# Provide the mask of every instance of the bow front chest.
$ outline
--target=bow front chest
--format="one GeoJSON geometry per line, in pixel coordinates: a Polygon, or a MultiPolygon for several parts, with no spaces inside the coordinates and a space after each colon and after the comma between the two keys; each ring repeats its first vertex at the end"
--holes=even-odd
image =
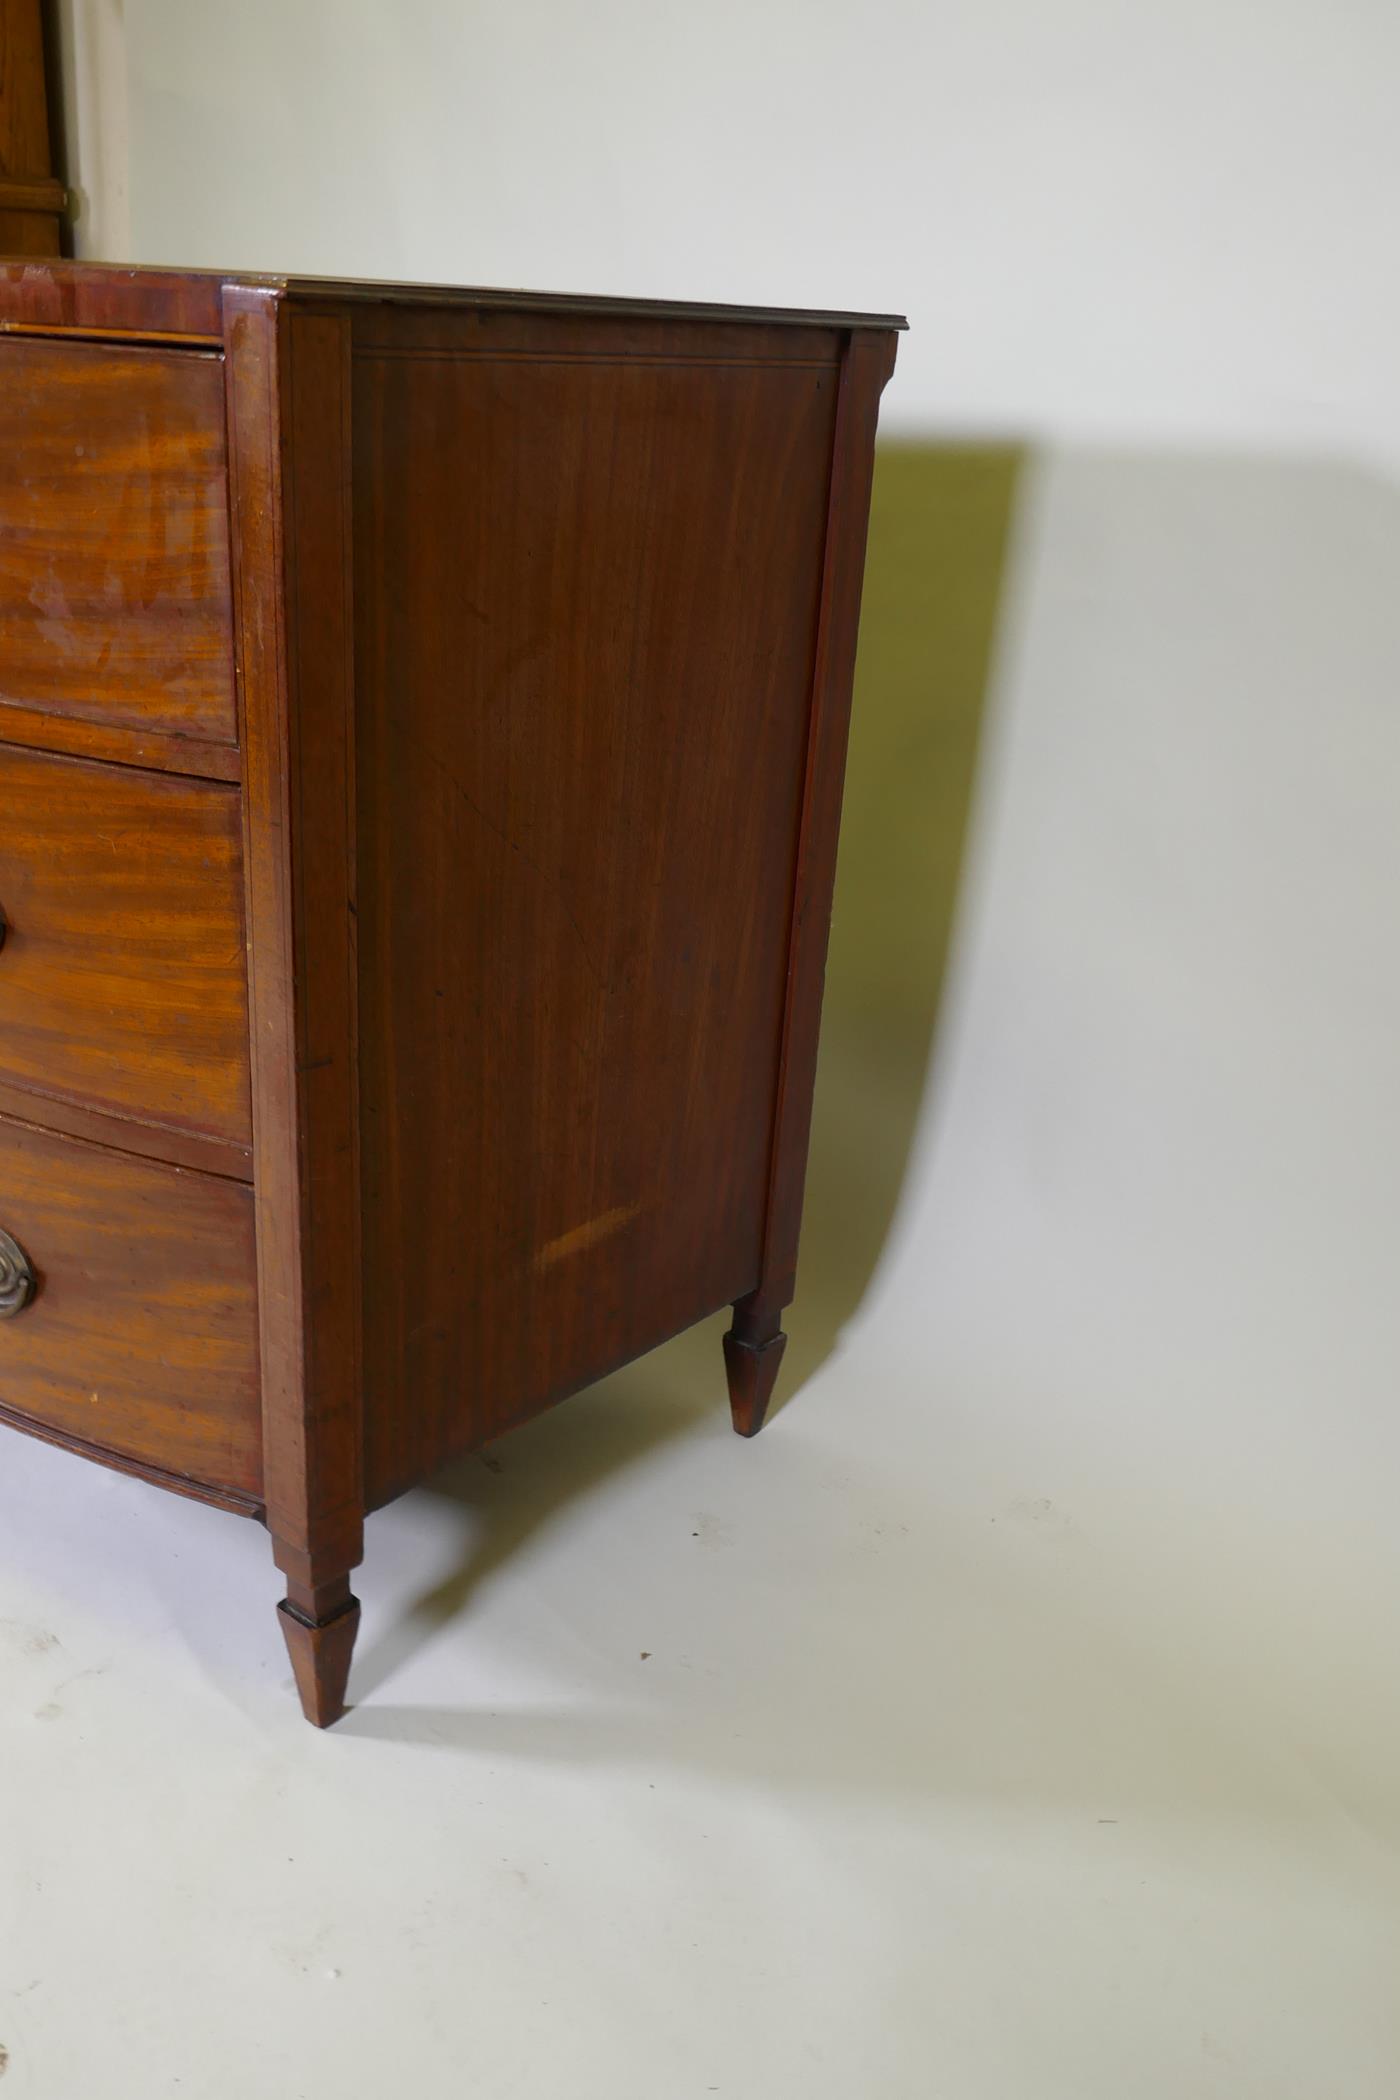
{"type": "Polygon", "coordinates": [[[324,1726],[344,1709],[365,1515],[434,1469],[727,1304],[736,1308],[725,1346],[735,1426],[752,1435],[770,1397],[794,1277],[878,397],[892,365],[896,320],[39,263],[0,264],[0,1417],[9,1425],[265,1523],[287,1588],[280,1616],[306,1714],[324,1726]]]}

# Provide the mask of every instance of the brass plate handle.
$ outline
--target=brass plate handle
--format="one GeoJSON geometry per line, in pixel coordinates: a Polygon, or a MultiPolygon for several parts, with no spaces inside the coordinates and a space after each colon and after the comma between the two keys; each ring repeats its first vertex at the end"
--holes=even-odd
{"type": "Polygon", "coordinates": [[[33,1297],[36,1284],[35,1273],[23,1249],[8,1233],[0,1229],[0,1319],[14,1317],[24,1310],[33,1297]]]}

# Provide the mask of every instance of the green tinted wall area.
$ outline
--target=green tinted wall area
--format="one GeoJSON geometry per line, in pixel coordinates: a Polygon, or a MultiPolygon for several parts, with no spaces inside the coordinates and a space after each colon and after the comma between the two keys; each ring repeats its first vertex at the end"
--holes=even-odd
{"type": "Polygon", "coordinates": [[[838,881],[799,1280],[782,1388],[790,1392],[816,1367],[861,1299],[894,1213],[924,1088],[954,923],[981,727],[993,662],[1022,447],[891,443],[880,447],[875,478],[838,881]]]}

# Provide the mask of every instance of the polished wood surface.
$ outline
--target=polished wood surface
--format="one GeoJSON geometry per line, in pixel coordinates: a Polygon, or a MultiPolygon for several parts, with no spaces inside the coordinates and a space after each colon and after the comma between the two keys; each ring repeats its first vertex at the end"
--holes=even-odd
{"type": "Polygon", "coordinates": [[[222,347],[221,303],[226,281],[221,275],[84,263],[46,265],[41,271],[17,260],[0,260],[0,334],[57,336],[76,344],[129,337],[144,342],[217,350],[222,347]]]}
{"type": "Polygon", "coordinates": [[[236,606],[248,735],[244,804],[249,915],[260,1303],[268,1517],[275,1559],[307,1624],[340,1619],[350,1595],[343,1578],[362,1556],[365,1504],[362,1463],[367,1397],[361,1375],[360,1224],[356,1096],[354,819],[349,507],[349,373],[338,317],[289,313],[270,292],[231,286],[225,304],[236,531],[236,606]]]}
{"type": "Polygon", "coordinates": [[[6,0],[0,11],[0,206],[7,202],[5,192],[10,184],[31,181],[50,172],[50,148],[43,22],[40,0],[6,0]]]}
{"type": "Polygon", "coordinates": [[[42,1119],[44,1127],[94,1143],[119,1145],[123,1150],[145,1157],[245,1181],[253,1180],[252,1145],[159,1123],[149,1123],[124,1115],[118,1118],[108,1109],[100,1109],[0,1079],[0,1113],[23,1120],[42,1119]]]}
{"type": "Polygon", "coordinates": [[[239,799],[236,790],[216,784],[99,765],[0,745],[0,912],[6,925],[0,952],[0,1082],[121,1116],[245,1145],[251,1142],[239,799]]]}
{"type": "Polygon", "coordinates": [[[360,1605],[344,1581],[333,1586],[334,1596],[313,1592],[304,1610],[290,1596],[279,1605],[280,1620],[302,1708],[308,1720],[319,1729],[330,1726],[344,1714],[350,1668],[360,1621],[360,1605]]]}
{"type": "Polygon", "coordinates": [[[222,360],[193,352],[11,338],[0,342],[0,573],[0,698],[25,709],[230,744],[235,742],[222,360]]]}
{"type": "Polygon", "coordinates": [[[7,1410],[72,1439],[100,1445],[133,1461],[256,1498],[261,1494],[261,1433],[257,1367],[252,1200],[247,1187],[221,1178],[191,1174],[0,1117],[0,1227],[22,1246],[40,1279],[32,1304],[0,1323],[0,1400],[7,1410]]]}
{"type": "Polygon", "coordinates": [[[832,907],[879,398],[894,366],[894,338],[886,333],[853,330],[844,356],[833,440],[817,634],[803,777],[775,1114],[759,1271],[753,1287],[738,1306],[726,1346],[735,1429],[755,1435],[766,1414],[782,1352],[781,1311],[793,1298],[816,1073],[821,1008],[832,907]]]}
{"type": "Polygon", "coordinates": [[[366,1512],[431,1470],[729,1302],[735,1312],[725,1349],[735,1427],[754,1434],[772,1395],[794,1275],[877,402],[892,361],[894,323],[875,318],[68,265],[0,268],[0,590],[0,1120],[0,1227],[35,1254],[39,1294],[0,1326],[0,1419],[265,1519],[286,1587],[281,1623],[306,1715],[324,1726],[344,1709],[366,1512]]]}
{"type": "Polygon", "coordinates": [[[242,778],[241,755],[237,746],[210,742],[201,738],[129,728],[118,723],[43,712],[0,698],[0,742],[45,751],[236,783],[242,778]]]}
{"type": "Polygon", "coordinates": [[[744,1322],[741,1312],[739,1326],[732,1328],[722,1339],[730,1397],[732,1422],[737,1433],[747,1438],[757,1435],[764,1425],[786,1344],[786,1334],[771,1329],[757,1341],[750,1341],[742,1330],[744,1322]]]}
{"type": "Polygon", "coordinates": [[[772,322],[786,328],[903,330],[904,317],[819,309],[777,308],[422,283],[348,279],[247,271],[179,270],[90,262],[52,262],[38,272],[0,260],[0,330],[31,327],[99,335],[126,334],[222,345],[224,296],[233,287],[293,306],[326,310],[417,308],[424,314],[503,313],[570,318],[590,316],[617,321],[640,319],[661,323],[707,321],[746,326],[772,322]]]}
{"type": "Polygon", "coordinates": [[[749,1290],[757,1282],[839,361],[834,336],[499,316],[417,317],[382,316],[355,363],[361,1032],[366,1293],[367,1483],[377,1502],[438,1462],[749,1290]]]}

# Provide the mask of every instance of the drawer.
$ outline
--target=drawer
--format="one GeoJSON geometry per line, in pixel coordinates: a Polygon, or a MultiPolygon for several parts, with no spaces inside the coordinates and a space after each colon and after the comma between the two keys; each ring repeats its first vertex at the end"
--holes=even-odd
{"type": "Polygon", "coordinates": [[[101,1110],[249,1145],[251,1141],[239,795],[230,786],[0,747],[0,910],[6,926],[0,953],[0,1080],[101,1110]]]}
{"type": "Polygon", "coordinates": [[[48,1431],[205,1485],[260,1499],[262,1490],[252,1195],[241,1183],[189,1172],[55,1135],[0,1116],[0,1229],[17,1245],[36,1280],[31,1300],[20,1304],[12,1260],[0,1249],[0,1406],[48,1431]]]}
{"type": "Polygon", "coordinates": [[[217,354],[13,338],[0,341],[0,699],[35,711],[225,743],[236,741],[222,361],[217,354]]]}

